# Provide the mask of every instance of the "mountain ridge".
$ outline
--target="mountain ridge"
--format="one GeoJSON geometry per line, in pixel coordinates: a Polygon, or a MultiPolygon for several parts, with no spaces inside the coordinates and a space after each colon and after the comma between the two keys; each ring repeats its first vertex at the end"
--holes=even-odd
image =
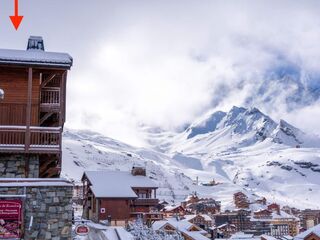
{"type": "Polygon", "coordinates": [[[315,198],[320,197],[320,185],[318,180],[320,176],[320,149],[317,138],[313,138],[283,120],[277,123],[268,116],[256,108],[233,107],[228,113],[221,112],[209,114],[193,123],[183,131],[178,133],[161,132],[159,129],[146,135],[152,143],[151,147],[138,148],[90,131],[67,130],[64,135],[63,146],[63,177],[79,181],[84,170],[114,170],[129,171],[133,165],[138,164],[146,167],[148,176],[154,180],[159,186],[158,195],[160,199],[165,199],[169,201],[181,201],[190,193],[197,192],[202,196],[215,198],[222,201],[225,209],[232,208],[232,194],[237,191],[243,191],[250,195],[266,196],[269,200],[276,199],[279,203],[299,207],[314,207],[319,206],[315,198]],[[214,186],[204,186],[213,179],[219,184],[214,186]],[[195,184],[195,178],[199,178],[199,184],[195,184]]]}

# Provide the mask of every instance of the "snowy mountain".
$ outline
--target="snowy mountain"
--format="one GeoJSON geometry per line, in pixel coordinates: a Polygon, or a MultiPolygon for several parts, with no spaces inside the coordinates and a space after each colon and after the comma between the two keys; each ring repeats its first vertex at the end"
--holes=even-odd
{"type": "Polygon", "coordinates": [[[228,112],[214,112],[206,115],[189,126],[185,131],[178,133],[171,133],[159,131],[149,131],[145,133],[151,147],[145,148],[137,148],[93,132],[68,130],[64,136],[63,173],[65,177],[79,181],[84,170],[98,170],[109,169],[129,171],[133,165],[146,165],[148,176],[156,181],[159,187],[158,196],[162,199],[181,201],[190,193],[196,192],[203,196],[209,196],[221,201],[224,208],[232,208],[232,193],[241,190],[247,193],[252,198],[259,196],[265,196],[269,202],[276,201],[280,203],[303,208],[309,207],[316,208],[320,207],[317,200],[320,196],[320,142],[318,138],[304,133],[283,120],[278,123],[255,108],[247,109],[240,107],[234,107],[228,112]],[[218,185],[208,186],[213,179],[218,185]]]}

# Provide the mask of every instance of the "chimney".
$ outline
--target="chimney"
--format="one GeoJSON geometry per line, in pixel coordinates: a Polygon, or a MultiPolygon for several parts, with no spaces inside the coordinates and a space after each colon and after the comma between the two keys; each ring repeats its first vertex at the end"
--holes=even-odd
{"type": "Polygon", "coordinates": [[[36,50],[45,51],[44,46],[44,42],[42,37],[40,36],[30,36],[28,41],[27,50],[36,50]]]}
{"type": "Polygon", "coordinates": [[[131,174],[134,176],[146,176],[146,169],[143,167],[133,166],[132,169],[131,174]]]}

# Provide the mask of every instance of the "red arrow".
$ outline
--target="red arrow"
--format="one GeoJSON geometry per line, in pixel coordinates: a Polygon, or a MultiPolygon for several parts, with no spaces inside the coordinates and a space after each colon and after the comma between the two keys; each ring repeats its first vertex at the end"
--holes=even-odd
{"type": "Polygon", "coordinates": [[[18,11],[19,7],[18,2],[20,1],[16,0],[15,1],[15,7],[14,5],[15,10],[15,14],[14,16],[10,16],[10,18],[16,30],[18,30],[19,27],[22,21],[23,17],[24,16],[19,16],[18,11]]]}

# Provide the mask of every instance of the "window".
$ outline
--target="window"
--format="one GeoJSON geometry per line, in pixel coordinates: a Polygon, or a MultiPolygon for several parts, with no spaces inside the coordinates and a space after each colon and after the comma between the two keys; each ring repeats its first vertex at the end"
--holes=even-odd
{"type": "Polygon", "coordinates": [[[147,194],[145,193],[139,193],[138,196],[140,198],[147,198],[147,194]]]}

